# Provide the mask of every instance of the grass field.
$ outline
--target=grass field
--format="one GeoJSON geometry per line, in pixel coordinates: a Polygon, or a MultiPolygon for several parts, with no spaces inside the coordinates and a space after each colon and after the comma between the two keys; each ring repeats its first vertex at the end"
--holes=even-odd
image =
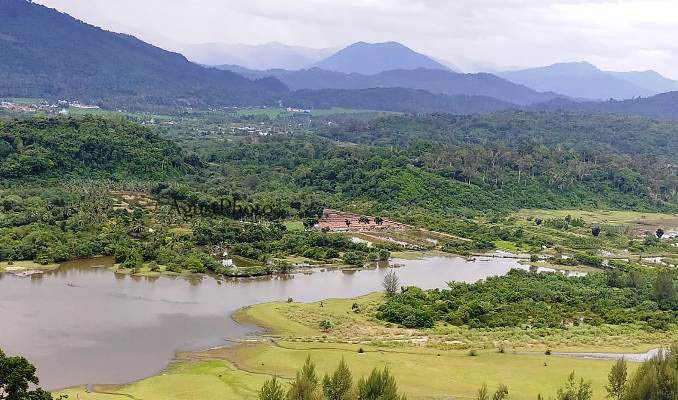
{"type": "Polygon", "coordinates": [[[171,366],[162,374],[127,385],[119,386],[98,385],[93,387],[93,391],[89,394],[83,386],[65,390],[59,393],[68,395],[69,399],[98,400],[119,399],[123,398],[157,400],[194,400],[255,399],[257,390],[268,377],[264,375],[249,373],[235,368],[232,364],[222,360],[215,359],[202,361],[184,361],[178,362],[171,366]]]}
{"type": "MultiPolygon", "coordinates": [[[[552,357],[541,355],[501,354],[494,352],[481,352],[475,357],[462,352],[446,352],[417,349],[407,352],[397,352],[364,346],[364,353],[357,353],[358,346],[339,346],[282,342],[279,347],[264,343],[244,345],[232,350],[226,349],[195,356],[197,360],[181,361],[160,375],[131,384],[118,387],[94,386],[94,393],[86,393],[83,387],[63,391],[72,399],[78,398],[85,400],[114,399],[124,397],[149,400],[196,399],[255,399],[257,391],[268,377],[274,374],[284,379],[292,378],[307,356],[312,358],[321,374],[331,372],[343,357],[357,378],[369,374],[372,368],[388,366],[396,377],[402,391],[412,399],[472,398],[482,382],[493,388],[501,383],[508,384],[512,399],[535,399],[537,393],[553,395],[570,371],[585,376],[593,382],[595,399],[604,399],[604,382],[612,362],[552,357]],[[212,358],[200,361],[200,356],[212,358]]],[[[637,365],[630,365],[632,371],[637,365]]]]}
{"type": "Polygon", "coordinates": [[[297,232],[304,231],[304,225],[302,221],[290,220],[288,221],[284,221],[285,226],[288,231],[297,232]]]}
{"type": "Polygon", "coordinates": [[[354,299],[330,299],[315,303],[267,303],[244,308],[233,317],[238,321],[256,324],[266,328],[269,335],[284,341],[299,341],[321,343],[337,343],[381,346],[385,348],[408,348],[424,346],[444,350],[497,350],[500,344],[511,351],[531,351],[544,352],[547,348],[556,351],[579,351],[644,352],[661,344],[670,344],[677,335],[677,331],[663,332],[642,330],[637,326],[580,326],[567,329],[535,329],[527,330],[520,328],[482,329],[472,329],[445,324],[440,324],[431,329],[419,330],[402,328],[374,319],[374,313],[384,297],[379,292],[354,299]],[[319,322],[325,320],[331,322],[333,328],[326,333],[319,328],[319,322]],[[354,303],[358,311],[354,312],[354,303]]]}
{"type": "MultiPolygon", "coordinates": [[[[477,352],[473,357],[467,349],[456,349],[423,338],[446,334],[439,328],[423,331],[401,329],[372,320],[372,311],[382,299],[382,294],[373,294],[355,299],[332,299],[310,304],[292,303],[271,303],[253,306],[241,310],[236,316],[239,321],[264,325],[274,340],[248,341],[231,348],[179,354],[176,361],[162,374],[127,385],[117,386],[95,386],[93,393],[86,393],[83,387],[68,389],[61,393],[84,400],[104,400],[124,397],[149,400],[218,399],[254,399],[264,380],[275,374],[285,381],[291,378],[309,355],[316,364],[321,375],[332,371],[343,357],[352,370],[355,378],[366,375],[375,367],[389,367],[397,379],[401,390],[411,399],[472,398],[484,382],[492,389],[501,383],[508,385],[512,400],[534,399],[538,393],[552,397],[571,371],[591,381],[594,389],[594,399],[605,399],[606,377],[613,362],[544,355],[543,346],[533,346],[533,354],[527,354],[520,349],[508,347],[501,354],[495,346],[472,346],[477,352]],[[398,335],[402,342],[382,343],[373,339],[386,333],[398,335]],[[334,327],[328,332],[321,331],[316,321],[330,319],[334,327]],[[360,312],[352,311],[354,302],[360,312]]],[[[597,347],[609,351],[644,351],[668,339],[647,337],[654,342],[597,347]]],[[[586,345],[584,340],[581,347],[572,346],[556,350],[592,350],[597,348],[586,345]]],[[[630,373],[637,368],[637,364],[629,363],[630,373]]]]}
{"type": "Polygon", "coordinates": [[[520,210],[516,215],[520,218],[525,218],[529,216],[543,218],[563,218],[569,215],[575,218],[581,218],[588,223],[606,224],[613,225],[625,225],[649,227],[662,225],[669,226],[671,225],[678,226],[678,215],[647,212],[599,210],[592,211],[582,210],[554,210],[532,209],[520,210]]]}

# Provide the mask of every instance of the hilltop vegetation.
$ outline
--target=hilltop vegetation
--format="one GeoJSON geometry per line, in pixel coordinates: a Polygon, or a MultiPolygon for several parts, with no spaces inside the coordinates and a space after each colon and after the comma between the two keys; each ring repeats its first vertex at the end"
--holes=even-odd
{"type": "Polygon", "coordinates": [[[189,159],[179,147],[148,129],[120,118],[110,119],[85,117],[81,118],[33,118],[18,120],[0,120],[0,178],[7,180],[31,181],[50,179],[60,181],[68,179],[85,179],[89,178],[123,180],[160,179],[179,176],[192,168],[196,161],[189,159]]]}
{"type": "Polygon", "coordinates": [[[675,106],[678,98],[678,91],[670,91],[672,92],[663,93],[648,97],[623,100],[611,100],[603,102],[577,102],[564,99],[555,99],[535,106],[532,108],[543,110],[574,110],[587,112],[610,113],[643,116],[653,118],[675,119],[678,118],[678,112],[675,106]]]}
{"type": "Polygon", "coordinates": [[[586,195],[578,194],[579,204],[594,205],[606,200],[608,207],[641,207],[640,198],[655,204],[667,203],[675,205],[678,185],[675,163],[678,152],[678,129],[676,124],[637,118],[586,114],[505,112],[481,116],[456,116],[441,114],[418,116],[392,116],[369,121],[349,121],[322,128],[321,134],[332,139],[381,146],[395,146],[409,151],[409,156],[427,170],[452,179],[497,192],[509,193],[517,206],[557,208],[565,205],[575,197],[568,194],[582,190],[588,191],[586,195]],[[540,194],[534,197],[529,194],[535,186],[540,186],[540,194]]]}

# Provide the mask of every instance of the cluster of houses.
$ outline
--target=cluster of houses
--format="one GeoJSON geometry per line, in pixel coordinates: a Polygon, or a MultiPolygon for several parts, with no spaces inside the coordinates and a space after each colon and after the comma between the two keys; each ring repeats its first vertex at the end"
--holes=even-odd
{"type": "Polygon", "coordinates": [[[307,114],[311,114],[311,110],[305,109],[296,109],[298,108],[287,107],[286,110],[287,112],[298,113],[307,114]]]}
{"type": "Polygon", "coordinates": [[[35,112],[42,111],[44,106],[31,105],[22,103],[15,103],[7,101],[2,101],[0,104],[0,108],[6,110],[26,112],[35,112]]]}
{"type": "Polygon", "coordinates": [[[100,107],[96,105],[85,104],[78,101],[59,100],[55,105],[45,101],[35,104],[29,104],[24,102],[8,101],[0,101],[0,109],[23,112],[29,112],[33,113],[38,112],[43,112],[49,114],[68,115],[68,108],[93,109],[99,109],[100,107]]]}
{"type": "Polygon", "coordinates": [[[267,136],[271,134],[271,130],[267,128],[262,127],[240,126],[232,126],[231,128],[232,134],[236,135],[240,134],[241,135],[252,135],[267,136]]]}

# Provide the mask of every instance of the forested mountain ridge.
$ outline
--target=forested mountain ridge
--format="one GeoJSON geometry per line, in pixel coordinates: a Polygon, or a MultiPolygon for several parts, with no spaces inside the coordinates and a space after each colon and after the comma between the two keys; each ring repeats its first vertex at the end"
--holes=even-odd
{"type": "Polygon", "coordinates": [[[620,101],[612,100],[604,102],[577,102],[564,99],[554,99],[550,101],[532,106],[529,108],[543,110],[575,110],[588,112],[609,113],[650,117],[655,118],[678,119],[678,91],[664,93],[649,97],[624,100],[620,101]]]}
{"type": "Polygon", "coordinates": [[[177,178],[189,171],[192,167],[189,163],[197,164],[195,159],[191,160],[179,147],[146,128],[120,118],[110,119],[85,117],[81,118],[34,118],[18,120],[0,120],[0,180],[9,181],[24,181],[82,179],[140,180],[177,178]]]}
{"type": "Polygon", "coordinates": [[[397,87],[424,90],[436,94],[484,96],[519,105],[526,105],[548,101],[560,96],[554,93],[540,93],[526,87],[488,73],[463,74],[439,69],[420,68],[407,70],[403,69],[386,71],[373,75],[329,71],[318,68],[294,71],[275,69],[259,71],[246,69],[236,65],[222,65],[215,68],[230,70],[252,79],[258,79],[271,76],[280,80],[292,90],[309,89],[313,90],[328,89],[357,89],[380,88],[393,88],[397,87]]]}
{"type": "Polygon", "coordinates": [[[277,80],[269,78],[257,81],[251,81],[231,72],[206,69],[190,62],[180,54],[172,53],[148,44],[129,35],[109,32],[85,23],[52,9],[23,0],[0,0],[0,74],[4,77],[0,82],[0,93],[6,97],[65,99],[77,99],[84,102],[96,103],[109,108],[133,108],[139,105],[179,106],[190,107],[225,104],[258,105],[271,103],[275,93],[285,93],[288,89],[277,80]]]}
{"type": "Polygon", "coordinates": [[[422,90],[402,88],[372,88],[355,90],[341,89],[301,90],[291,92],[285,99],[287,104],[302,108],[329,108],[338,107],[403,112],[442,112],[456,114],[467,114],[484,113],[515,108],[514,104],[506,102],[487,96],[449,95],[435,94],[422,90]]]}
{"type": "Polygon", "coordinates": [[[510,104],[489,98],[456,98],[419,91],[374,89],[353,92],[345,91],[290,92],[286,86],[277,79],[268,77],[252,81],[232,72],[201,67],[186,60],[183,56],[160,49],[128,35],[109,32],[87,24],[52,9],[22,0],[0,0],[0,72],[6,78],[0,81],[0,93],[4,97],[67,99],[96,104],[108,109],[139,109],[162,112],[180,109],[226,106],[273,106],[283,99],[287,105],[321,108],[335,106],[401,111],[471,113],[492,111],[509,108],[510,104]]]}

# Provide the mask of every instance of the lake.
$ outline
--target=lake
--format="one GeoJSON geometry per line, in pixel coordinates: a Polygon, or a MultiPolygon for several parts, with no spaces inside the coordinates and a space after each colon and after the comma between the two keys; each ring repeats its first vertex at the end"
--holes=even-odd
{"type": "MultiPolygon", "coordinates": [[[[259,333],[257,327],[238,324],[229,317],[233,312],[247,305],[273,301],[284,301],[291,297],[296,301],[310,302],[333,297],[355,297],[379,290],[388,268],[378,268],[355,271],[331,270],[277,277],[233,280],[219,280],[206,276],[192,278],[178,277],[134,277],[116,274],[109,270],[113,260],[108,257],[67,263],[54,271],[28,277],[0,274],[0,347],[9,355],[22,354],[37,366],[42,386],[52,390],[82,384],[109,383],[125,383],[158,373],[171,361],[177,351],[189,351],[229,345],[228,339],[241,338],[259,333]]],[[[418,260],[397,259],[391,262],[404,265],[396,269],[402,285],[414,285],[424,288],[444,287],[449,280],[471,282],[491,276],[505,274],[512,268],[527,268],[508,258],[493,258],[471,261],[456,257],[430,257],[418,260]]]]}

